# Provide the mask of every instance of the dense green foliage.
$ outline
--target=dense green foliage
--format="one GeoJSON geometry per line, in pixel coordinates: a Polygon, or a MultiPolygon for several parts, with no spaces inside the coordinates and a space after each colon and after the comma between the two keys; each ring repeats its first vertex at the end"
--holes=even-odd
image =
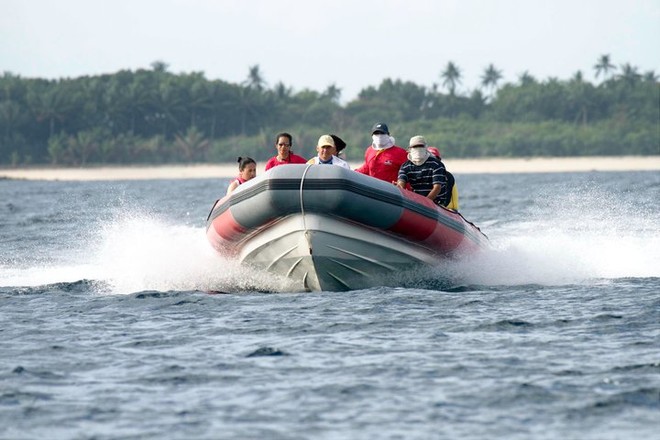
{"type": "Polygon", "coordinates": [[[491,64],[484,71],[482,87],[465,96],[455,93],[461,78],[460,68],[451,61],[439,76],[446,93],[410,82],[386,79],[379,86],[362,89],[357,98],[343,105],[339,104],[340,90],[332,84],[323,93],[306,89],[298,92],[280,83],[268,89],[257,66],[251,67],[246,82],[238,84],[206,79],[203,73],[172,74],[162,62],[153,63],[151,70],[121,71],[114,74],[58,80],[29,79],[6,73],[0,78],[0,164],[19,165],[41,163],[80,165],[91,163],[154,163],[232,161],[239,155],[250,155],[260,161],[274,155],[274,135],[281,130],[293,133],[295,151],[310,158],[319,135],[329,132],[342,136],[352,148],[347,148],[348,159],[359,160],[370,141],[370,128],[377,121],[387,121],[400,146],[412,135],[423,134],[450,157],[509,156],[660,155],[660,84],[653,71],[641,76],[634,67],[625,64],[618,73],[605,54],[594,67],[603,80],[597,86],[584,80],[580,71],[570,80],[548,79],[540,82],[525,72],[516,83],[497,85],[503,75],[491,64]]]}

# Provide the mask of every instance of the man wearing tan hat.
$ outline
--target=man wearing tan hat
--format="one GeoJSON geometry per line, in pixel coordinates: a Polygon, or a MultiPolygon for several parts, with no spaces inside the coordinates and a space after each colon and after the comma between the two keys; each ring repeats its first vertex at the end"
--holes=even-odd
{"type": "Polygon", "coordinates": [[[334,155],[337,151],[334,139],[331,135],[322,135],[317,142],[317,148],[318,155],[310,159],[307,163],[310,164],[327,164],[340,166],[347,169],[351,169],[347,162],[334,155]]]}
{"type": "Polygon", "coordinates": [[[451,192],[448,188],[448,180],[446,170],[444,165],[440,159],[429,153],[427,149],[427,143],[424,137],[418,135],[411,138],[409,143],[408,154],[408,159],[400,168],[397,180],[397,185],[401,188],[405,188],[407,183],[409,183],[413,191],[428,198],[437,204],[445,207],[450,202],[451,192]]]}

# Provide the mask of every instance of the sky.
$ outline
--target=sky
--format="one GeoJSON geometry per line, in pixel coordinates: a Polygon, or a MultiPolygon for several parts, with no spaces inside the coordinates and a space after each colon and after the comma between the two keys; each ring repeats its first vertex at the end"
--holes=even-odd
{"type": "Polygon", "coordinates": [[[206,79],[239,83],[246,80],[250,66],[258,65],[269,88],[281,82],[296,92],[307,88],[321,92],[333,84],[341,90],[342,103],[354,99],[362,88],[377,86],[385,79],[410,81],[425,87],[442,86],[441,73],[450,60],[459,67],[463,78],[456,92],[465,94],[478,87],[486,67],[491,63],[503,73],[503,82],[515,82],[524,71],[541,80],[549,78],[570,79],[579,69],[587,80],[595,82],[593,67],[601,55],[608,54],[613,64],[631,63],[641,73],[653,70],[660,75],[660,0],[231,0],[0,0],[0,70],[24,77],[60,78],[113,73],[123,69],[151,68],[153,61],[164,61],[172,73],[204,72],[206,79]]]}

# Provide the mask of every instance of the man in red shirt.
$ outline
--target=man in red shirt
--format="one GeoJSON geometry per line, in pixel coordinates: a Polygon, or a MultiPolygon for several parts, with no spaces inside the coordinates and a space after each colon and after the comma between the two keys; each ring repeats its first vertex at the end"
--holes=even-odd
{"type": "Polygon", "coordinates": [[[265,166],[266,171],[278,165],[291,164],[305,164],[308,160],[291,152],[292,142],[292,136],[288,133],[279,133],[276,137],[276,142],[275,146],[279,154],[269,159],[265,166]]]}
{"type": "Polygon", "coordinates": [[[365,163],[354,171],[356,171],[379,179],[391,183],[396,183],[399,170],[402,164],[408,160],[406,150],[394,144],[395,140],[390,135],[388,127],[385,123],[376,123],[372,129],[372,144],[365,151],[365,163]]]}

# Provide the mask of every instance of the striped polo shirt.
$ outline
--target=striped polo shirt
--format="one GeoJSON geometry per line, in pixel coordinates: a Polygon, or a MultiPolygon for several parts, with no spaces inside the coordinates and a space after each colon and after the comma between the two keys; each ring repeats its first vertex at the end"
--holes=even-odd
{"type": "Polygon", "coordinates": [[[447,199],[447,179],[445,167],[441,160],[433,156],[429,156],[425,162],[420,165],[416,165],[409,160],[404,163],[399,170],[398,179],[409,183],[415,193],[426,196],[431,192],[434,184],[441,184],[441,190],[434,200],[436,204],[445,205],[445,199],[447,199]]]}

